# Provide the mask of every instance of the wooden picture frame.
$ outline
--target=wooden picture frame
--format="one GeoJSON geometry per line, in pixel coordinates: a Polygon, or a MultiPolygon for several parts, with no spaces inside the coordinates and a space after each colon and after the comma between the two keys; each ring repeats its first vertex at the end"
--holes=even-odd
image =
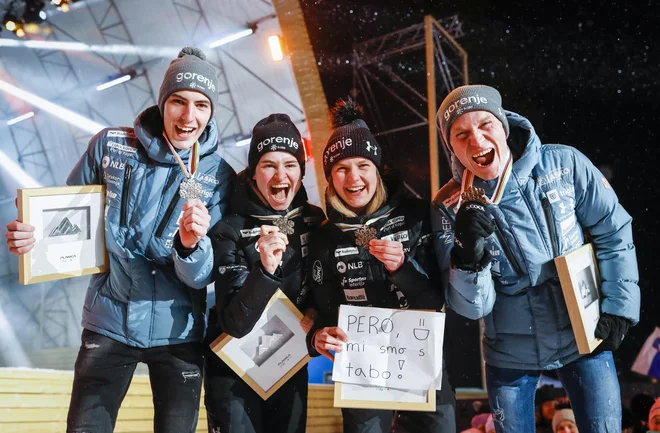
{"type": "Polygon", "coordinates": [[[334,407],[341,408],[350,408],[415,411],[432,412],[436,412],[436,390],[423,391],[411,390],[401,390],[390,388],[383,388],[372,386],[334,382],[334,407]]]}
{"type": "Polygon", "coordinates": [[[82,186],[52,187],[19,189],[17,196],[18,220],[34,226],[35,244],[30,252],[19,255],[19,283],[30,284],[85,275],[108,272],[108,258],[105,242],[104,220],[105,214],[105,185],[88,185],[82,186]]]}
{"type": "Polygon", "coordinates": [[[306,342],[306,333],[300,325],[303,315],[279,288],[271,298],[264,311],[250,333],[241,338],[236,338],[224,333],[210,344],[211,349],[264,400],[268,399],[273,394],[310,360],[306,342]],[[264,340],[263,336],[273,338],[276,334],[280,336],[275,340],[264,340]],[[264,341],[269,341],[268,345],[264,345],[264,341]]]}
{"type": "Polygon", "coordinates": [[[594,333],[600,314],[600,292],[601,282],[596,259],[592,245],[588,243],[567,254],[554,259],[557,269],[564,297],[578,348],[579,354],[589,354],[603,341],[594,337],[594,333]]]}

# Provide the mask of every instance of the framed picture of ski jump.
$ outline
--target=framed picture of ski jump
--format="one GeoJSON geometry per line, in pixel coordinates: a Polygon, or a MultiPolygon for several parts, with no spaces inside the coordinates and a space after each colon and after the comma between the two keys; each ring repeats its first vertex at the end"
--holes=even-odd
{"type": "Polygon", "coordinates": [[[600,290],[601,282],[596,260],[592,245],[589,243],[563,256],[555,258],[555,262],[564,296],[579,352],[584,355],[590,353],[603,341],[594,337],[595,329],[600,316],[600,290]]]}
{"type": "Polygon", "coordinates": [[[35,243],[32,250],[19,256],[19,283],[30,284],[104,272],[108,271],[108,260],[104,237],[105,193],[105,185],[88,185],[84,186],[52,187],[19,189],[17,204],[20,221],[35,227],[35,243]]]}
{"type": "Polygon", "coordinates": [[[236,338],[224,333],[209,345],[213,352],[217,355],[259,395],[266,400],[309,361],[310,357],[307,350],[306,333],[300,325],[303,315],[279,288],[271,298],[266,308],[250,333],[241,338],[236,338]]]}

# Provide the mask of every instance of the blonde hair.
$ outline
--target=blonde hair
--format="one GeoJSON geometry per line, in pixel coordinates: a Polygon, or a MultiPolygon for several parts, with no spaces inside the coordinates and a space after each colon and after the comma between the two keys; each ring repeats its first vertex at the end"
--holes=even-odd
{"type": "MultiPolygon", "coordinates": [[[[358,216],[354,211],[350,210],[346,204],[338,194],[333,185],[333,183],[331,175],[328,179],[328,184],[326,196],[326,202],[334,209],[343,215],[350,218],[358,216]]],[[[387,190],[383,181],[379,173],[377,173],[378,181],[374,195],[365,208],[365,215],[370,215],[377,211],[387,200],[387,190]]]]}

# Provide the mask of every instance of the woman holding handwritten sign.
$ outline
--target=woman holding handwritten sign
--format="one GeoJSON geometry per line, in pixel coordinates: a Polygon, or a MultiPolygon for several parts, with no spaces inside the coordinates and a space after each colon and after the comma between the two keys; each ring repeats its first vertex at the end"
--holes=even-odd
{"type": "MultiPolygon", "coordinates": [[[[310,350],[334,359],[329,351],[339,352],[347,338],[345,332],[337,327],[338,307],[343,304],[391,308],[441,309],[444,299],[439,290],[438,271],[433,251],[429,218],[429,203],[407,197],[403,183],[394,173],[384,173],[381,148],[363,120],[361,108],[350,101],[339,101],[333,110],[333,131],[323,152],[324,173],[329,184],[326,191],[326,207],[329,221],[313,232],[310,242],[308,263],[310,267],[308,278],[312,295],[319,310],[313,329],[309,332],[310,350]]],[[[433,413],[411,412],[407,417],[412,426],[408,430],[418,432],[455,432],[455,396],[445,373],[443,378],[442,390],[437,392],[437,411],[433,413]]],[[[390,431],[393,411],[343,408],[344,433],[384,433],[390,431]]]]}

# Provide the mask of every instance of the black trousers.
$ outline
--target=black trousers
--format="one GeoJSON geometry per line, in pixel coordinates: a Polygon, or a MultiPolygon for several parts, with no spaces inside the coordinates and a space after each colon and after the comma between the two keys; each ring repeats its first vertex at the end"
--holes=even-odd
{"type": "Polygon", "coordinates": [[[132,347],[87,330],[83,330],[81,346],[75,366],[73,387],[67,422],[67,433],[113,433],[118,411],[128,389],[138,362],[144,362],[148,366],[154,405],[154,432],[163,433],[193,433],[196,429],[199,409],[202,379],[203,355],[201,343],[188,343],[143,349],[132,347]]]}
{"type": "Polygon", "coordinates": [[[268,399],[264,400],[255,392],[221,360],[214,353],[209,351],[206,356],[206,366],[204,382],[205,388],[205,403],[208,419],[208,433],[305,433],[307,413],[308,377],[306,366],[294,375],[268,399]]]}
{"type": "MultiPolygon", "coordinates": [[[[436,390],[436,412],[398,411],[398,417],[395,422],[395,432],[400,433],[456,433],[456,423],[455,419],[456,407],[455,393],[449,381],[446,371],[443,371],[442,390],[436,390]]],[[[352,409],[342,408],[344,433],[389,433],[392,429],[394,412],[390,410],[358,409],[352,409]]]]}

